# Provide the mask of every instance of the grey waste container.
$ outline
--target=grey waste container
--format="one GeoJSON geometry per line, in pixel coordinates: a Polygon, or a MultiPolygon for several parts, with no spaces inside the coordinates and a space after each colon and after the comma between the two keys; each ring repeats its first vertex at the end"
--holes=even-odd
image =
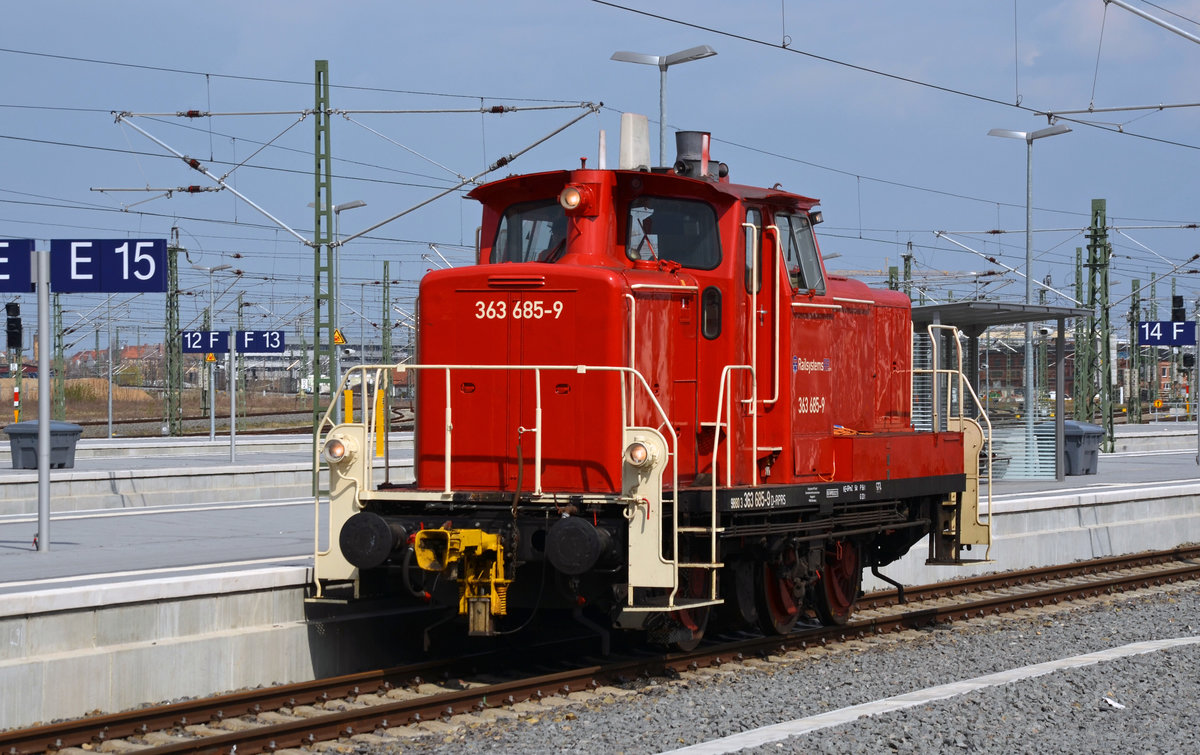
{"type": "Polygon", "coordinates": [[[1103,434],[1103,427],[1096,425],[1067,419],[1064,423],[1064,466],[1066,475],[1093,475],[1097,473],[1099,447],[1103,434]]]}
{"type": "MultiPolygon", "coordinates": [[[[39,422],[34,420],[12,423],[3,429],[9,435],[13,469],[38,469],[37,461],[39,422]]],[[[61,421],[51,420],[49,424],[50,444],[50,468],[73,468],[76,446],[83,429],[80,425],[61,421]]]]}

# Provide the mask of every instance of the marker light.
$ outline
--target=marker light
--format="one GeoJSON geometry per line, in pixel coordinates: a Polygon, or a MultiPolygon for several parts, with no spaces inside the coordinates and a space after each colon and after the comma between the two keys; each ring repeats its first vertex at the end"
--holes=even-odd
{"type": "Polygon", "coordinates": [[[349,439],[339,436],[332,436],[325,441],[322,453],[322,457],[327,463],[334,464],[350,460],[354,454],[354,448],[353,444],[349,439]]]}
{"type": "Polygon", "coordinates": [[[652,454],[650,448],[644,443],[640,441],[635,441],[627,447],[624,454],[626,462],[636,467],[643,467],[650,463],[652,459],[652,454]]]}

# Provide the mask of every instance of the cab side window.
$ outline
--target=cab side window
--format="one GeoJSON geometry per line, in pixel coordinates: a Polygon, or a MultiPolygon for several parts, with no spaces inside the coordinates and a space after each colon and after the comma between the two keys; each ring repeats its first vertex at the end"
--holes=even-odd
{"type": "Polygon", "coordinates": [[[757,209],[747,209],[745,223],[743,227],[743,237],[745,260],[745,288],[748,293],[757,293],[760,289],[763,275],[762,268],[762,213],[757,209]]]}
{"type": "Polygon", "coordinates": [[[775,219],[779,230],[784,262],[793,289],[797,291],[810,291],[817,294],[825,294],[825,283],[811,223],[806,215],[798,214],[778,214],[775,219]]]}

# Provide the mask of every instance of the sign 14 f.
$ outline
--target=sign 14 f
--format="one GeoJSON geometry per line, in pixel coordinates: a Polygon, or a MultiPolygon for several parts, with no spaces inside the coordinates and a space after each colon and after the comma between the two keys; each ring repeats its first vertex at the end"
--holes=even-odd
{"type": "Polygon", "coordinates": [[[1138,345],[1180,346],[1185,345],[1193,345],[1197,343],[1195,322],[1161,321],[1140,321],[1138,325],[1138,345]]]}

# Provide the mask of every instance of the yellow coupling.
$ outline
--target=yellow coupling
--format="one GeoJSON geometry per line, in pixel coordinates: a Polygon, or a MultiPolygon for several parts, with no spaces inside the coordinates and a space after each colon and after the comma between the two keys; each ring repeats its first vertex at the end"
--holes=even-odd
{"type": "Polygon", "coordinates": [[[416,532],[413,545],[418,566],[426,571],[441,572],[456,568],[459,588],[459,614],[468,616],[469,635],[494,635],[492,615],[507,615],[506,592],[512,580],[505,578],[504,551],[501,535],[476,529],[427,529],[416,532]]]}

